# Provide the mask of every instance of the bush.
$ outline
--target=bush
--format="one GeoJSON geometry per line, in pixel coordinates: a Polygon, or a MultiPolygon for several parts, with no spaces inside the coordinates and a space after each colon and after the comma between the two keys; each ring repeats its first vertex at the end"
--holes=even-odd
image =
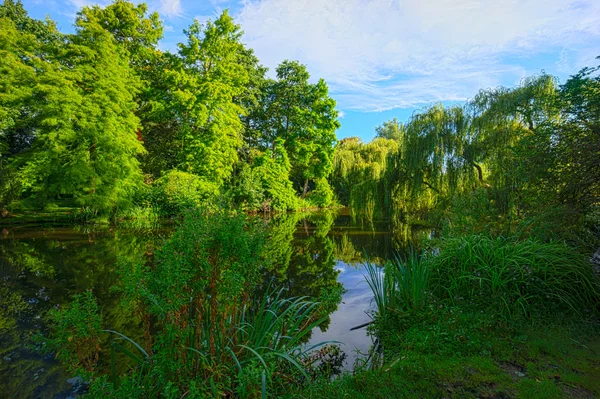
{"type": "MultiPolygon", "coordinates": [[[[312,329],[328,318],[322,315],[322,305],[306,298],[287,298],[283,290],[276,292],[271,288],[260,298],[251,297],[259,283],[262,269],[267,261],[263,255],[265,239],[264,223],[222,209],[210,214],[195,210],[187,213],[182,224],[149,263],[121,264],[120,283],[115,289],[146,325],[143,341],[139,343],[117,332],[104,330],[114,337],[110,359],[110,379],[105,370],[97,372],[90,383],[89,397],[134,398],[228,397],[265,397],[267,392],[286,392],[292,382],[299,384],[308,379],[315,362],[328,361],[326,353],[316,356],[303,346],[312,329]],[[117,359],[124,359],[125,364],[116,365],[117,359]]],[[[57,312],[52,319],[56,333],[49,341],[70,359],[84,354],[84,365],[94,365],[97,359],[96,342],[84,339],[88,337],[97,338],[101,330],[96,318],[98,309],[90,294],[77,299],[67,312],[57,312]],[[85,326],[71,332],[68,325],[85,326]]],[[[325,298],[336,294],[324,293],[325,298]]]]}
{"type": "Polygon", "coordinates": [[[218,187],[213,183],[205,181],[196,175],[176,170],[171,170],[155,182],[150,195],[150,201],[161,209],[161,212],[166,215],[174,215],[183,213],[186,209],[195,208],[204,205],[214,203],[219,191],[218,187]]]}
{"type": "Polygon", "coordinates": [[[100,329],[102,320],[99,307],[90,290],[82,294],[75,295],[71,304],[64,308],[57,308],[50,311],[47,318],[52,328],[52,334],[50,339],[45,340],[44,352],[56,352],[56,357],[64,363],[68,364],[72,369],[86,373],[93,373],[98,362],[101,349],[100,329]]]}

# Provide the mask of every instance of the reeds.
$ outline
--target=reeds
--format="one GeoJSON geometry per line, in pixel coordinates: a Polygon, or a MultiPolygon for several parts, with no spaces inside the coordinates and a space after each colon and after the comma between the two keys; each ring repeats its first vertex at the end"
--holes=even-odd
{"type": "Polygon", "coordinates": [[[374,295],[374,300],[377,306],[379,314],[385,318],[391,312],[397,312],[403,310],[419,310],[425,305],[428,292],[429,271],[426,263],[419,254],[415,252],[411,252],[404,260],[397,253],[392,260],[387,262],[383,268],[377,266],[368,261],[366,263],[367,274],[365,277],[374,295]]]}

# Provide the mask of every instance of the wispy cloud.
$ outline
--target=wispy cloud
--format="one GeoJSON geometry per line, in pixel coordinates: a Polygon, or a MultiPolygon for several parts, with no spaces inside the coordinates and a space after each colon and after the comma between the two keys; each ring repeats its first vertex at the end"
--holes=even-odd
{"type": "Polygon", "coordinates": [[[417,106],[435,101],[463,100],[472,95],[480,88],[514,83],[526,75],[548,66],[536,63],[535,57],[551,57],[550,65],[558,69],[592,64],[595,52],[600,52],[600,1],[594,0],[342,0],[244,0],[238,19],[245,32],[245,39],[265,64],[272,68],[285,58],[298,59],[307,64],[313,75],[327,80],[341,108],[373,111],[417,106]]]}
{"type": "Polygon", "coordinates": [[[184,15],[180,0],[159,0],[159,3],[155,7],[160,14],[165,17],[170,18],[175,18],[184,15]]]}

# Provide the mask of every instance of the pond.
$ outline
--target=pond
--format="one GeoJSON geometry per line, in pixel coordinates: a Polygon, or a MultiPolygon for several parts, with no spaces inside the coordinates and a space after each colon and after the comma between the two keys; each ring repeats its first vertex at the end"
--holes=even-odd
{"type": "MultiPolygon", "coordinates": [[[[87,226],[17,227],[4,228],[0,233],[0,388],[1,396],[13,398],[66,398],[74,395],[73,376],[51,356],[43,356],[34,350],[32,336],[46,328],[44,316],[49,309],[67,304],[73,295],[91,289],[100,302],[106,328],[135,334],[136,326],[132,326],[125,312],[119,312],[120,301],[118,295],[110,290],[117,277],[115,271],[119,260],[142,258],[153,251],[173,230],[172,226],[149,229],[135,229],[87,226]]],[[[273,281],[294,296],[318,296],[322,291],[340,284],[345,288],[342,301],[323,324],[312,332],[310,342],[339,341],[346,356],[345,370],[351,369],[359,353],[367,353],[372,339],[366,335],[365,329],[350,331],[352,327],[368,322],[372,296],[363,276],[364,253],[368,254],[374,262],[390,258],[393,252],[405,249],[408,242],[424,232],[402,229],[394,231],[385,223],[362,225],[353,223],[348,211],[304,214],[298,213],[265,218],[265,222],[269,227],[268,255],[275,265],[264,272],[265,285],[273,281]]]]}

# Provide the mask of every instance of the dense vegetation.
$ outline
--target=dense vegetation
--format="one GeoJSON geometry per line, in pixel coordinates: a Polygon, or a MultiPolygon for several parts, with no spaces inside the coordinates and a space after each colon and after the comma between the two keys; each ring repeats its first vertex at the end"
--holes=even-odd
{"type": "Polygon", "coordinates": [[[190,205],[232,203],[248,210],[293,210],[303,207],[325,207],[332,204],[333,196],[327,180],[331,172],[336,130],[339,126],[334,100],[329,97],[326,82],[310,83],[306,67],[296,61],[284,61],[276,68],[276,80],[265,77],[267,70],[243,43],[241,30],[225,10],[218,18],[203,25],[195,21],[185,32],[187,39],[175,54],[158,49],[164,27],[157,13],[148,13],[146,5],[118,0],[106,7],[85,7],[77,13],[74,35],[60,33],[51,20],[40,21],[29,18],[20,1],[6,0],[0,7],[0,69],[3,75],[0,90],[0,204],[3,214],[29,209],[50,211],[62,208],[75,208],[83,219],[99,216],[124,217],[145,207],[159,214],[168,215],[190,205]]]}
{"type": "Polygon", "coordinates": [[[220,211],[209,215],[196,212],[188,214],[173,236],[154,254],[151,261],[121,262],[118,283],[112,288],[119,292],[123,302],[123,310],[142,327],[143,333],[135,340],[118,331],[104,329],[101,311],[91,291],[75,296],[70,306],[51,311],[49,316],[54,332],[51,339],[43,340],[44,350],[58,353],[59,358],[91,382],[88,395],[92,397],[148,398],[212,397],[222,396],[257,397],[285,391],[289,385],[308,379],[308,373],[327,372],[318,362],[330,354],[328,350],[315,351],[322,345],[307,347],[303,345],[313,329],[327,320],[331,306],[337,306],[341,287],[321,291],[324,302],[315,302],[316,296],[291,297],[288,290],[275,290],[271,283],[260,295],[263,270],[268,270],[266,230],[257,220],[227,212],[220,211]]]}
{"type": "Polygon", "coordinates": [[[599,266],[589,262],[600,241],[600,67],[583,69],[560,86],[555,78],[544,74],[524,80],[518,87],[483,90],[464,105],[447,107],[438,104],[415,113],[405,124],[394,119],[378,127],[376,140],[366,144],[355,138],[343,139],[336,148],[332,186],[342,202],[351,206],[355,218],[368,222],[382,217],[391,220],[400,235],[407,224],[426,224],[435,228],[437,236],[405,256],[397,256],[386,262],[384,268],[369,264],[367,278],[377,306],[369,332],[377,339],[370,355],[354,375],[298,392],[297,397],[373,397],[540,398],[595,397],[600,395],[598,350],[600,299],[599,266]]]}
{"type": "Polygon", "coordinates": [[[394,120],[385,123],[377,129],[378,138],[368,144],[355,138],[342,140],[336,148],[332,184],[342,203],[351,205],[357,216],[364,219],[385,218],[401,221],[412,215],[428,213],[429,220],[450,230],[457,227],[472,229],[464,232],[487,230],[504,234],[537,232],[546,238],[563,237],[593,214],[600,197],[600,77],[597,67],[584,69],[559,86],[555,78],[544,74],[524,80],[518,87],[484,90],[462,106],[445,107],[436,105],[417,112],[404,124],[394,120]]]}
{"type": "MultiPolygon", "coordinates": [[[[562,83],[545,73],[524,80],[517,87],[482,90],[464,104],[447,107],[437,104],[414,113],[404,124],[396,119],[381,124],[370,144],[356,138],[336,139],[337,111],[323,79],[311,84],[306,67],[295,60],[280,63],[273,80],[242,40],[242,33],[227,11],[204,25],[193,22],[176,54],[158,49],[163,27],[158,13],[149,14],[146,5],[117,0],[106,7],[84,7],[77,15],[74,34],[61,34],[52,22],[30,19],[20,2],[6,0],[0,7],[0,202],[3,217],[26,212],[66,214],[77,221],[101,218],[158,220],[162,216],[185,215],[175,233],[159,249],[133,259],[123,255],[112,290],[122,303],[120,310],[135,323],[132,337],[117,329],[125,324],[105,320],[96,296],[87,291],[75,296],[73,302],[49,312],[50,332],[37,343],[85,377],[91,397],[302,397],[555,397],[600,395],[597,357],[600,305],[599,279],[588,259],[600,242],[600,67],[585,68],[562,83]],[[329,381],[341,359],[335,347],[305,348],[312,327],[327,327],[329,313],[339,305],[342,290],[333,267],[336,259],[358,264],[363,257],[347,238],[334,244],[327,236],[334,219],[326,214],[303,246],[291,246],[299,215],[277,222],[252,219],[243,212],[328,207],[338,203],[349,206],[353,217],[367,225],[381,218],[392,222],[399,251],[411,225],[429,226],[436,234],[414,243],[414,250],[367,266],[367,279],[377,305],[368,331],[376,341],[367,359],[357,364],[356,375],[329,381]],[[288,271],[292,258],[297,268],[288,271]]],[[[10,327],[24,307],[18,297],[9,293],[4,300],[10,316],[1,322],[10,327]]],[[[12,262],[43,267],[31,253],[15,254],[12,262]]]]}

